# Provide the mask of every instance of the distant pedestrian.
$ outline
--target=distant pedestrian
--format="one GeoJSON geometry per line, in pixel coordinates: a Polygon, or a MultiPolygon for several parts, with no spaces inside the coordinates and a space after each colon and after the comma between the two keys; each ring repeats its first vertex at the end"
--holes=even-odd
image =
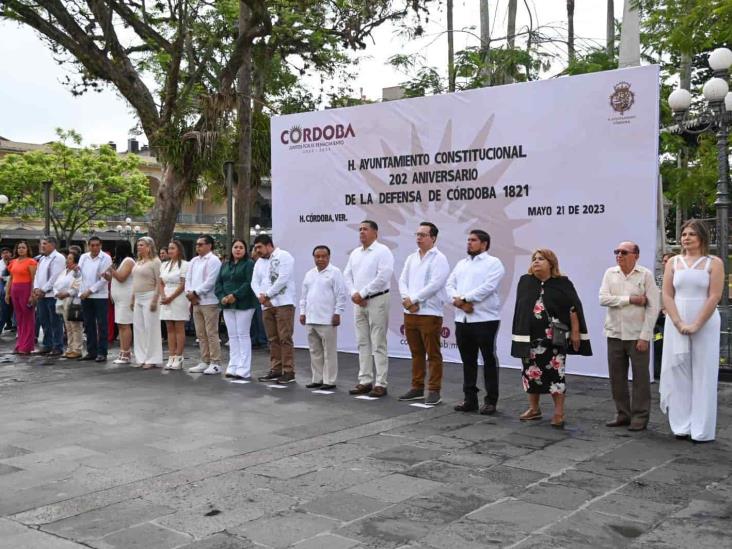
{"type": "Polygon", "coordinates": [[[102,245],[100,237],[92,236],[88,241],[88,251],[81,256],[79,266],[82,278],[81,282],[80,293],[86,338],[87,354],[80,360],[94,360],[98,362],[106,362],[108,349],[108,283],[104,275],[112,264],[111,257],[102,251],[102,245]]]}
{"type": "Polygon", "coordinates": [[[300,323],[306,327],[311,361],[312,381],[305,387],[313,389],[331,390],[335,388],[338,374],[337,328],[340,324],[347,297],[345,281],[340,269],[330,263],[330,249],[324,245],[317,245],[313,251],[315,267],[307,272],[304,278],[300,302],[300,323]]]}
{"type": "Polygon", "coordinates": [[[505,273],[504,267],[499,259],[489,254],[490,244],[490,235],[482,230],[477,229],[470,231],[467,240],[467,251],[468,257],[457,263],[449,277],[446,286],[447,294],[454,307],[456,340],[463,365],[463,384],[464,400],[454,407],[456,411],[468,412],[479,411],[477,379],[479,350],[483,359],[486,396],[484,403],[480,408],[480,414],[491,415],[495,413],[499,395],[498,378],[498,362],[495,352],[495,343],[500,323],[500,299],[498,290],[505,273]]]}
{"type": "Polygon", "coordinates": [[[689,439],[698,443],[714,441],[716,434],[717,404],[717,389],[719,369],[720,339],[720,315],[716,308],[721,298],[725,281],[724,264],[720,258],[709,255],[709,231],[704,223],[695,219],[690,219],[682,225],[681,234],[682,253],[669,261],[666,267],[663,284],[663,302],[666,313],[662,367],[659,391],[662,411],[667,414],[672,432],[680,439],[689,439]]]}
{"type": "Polygon", "coordinates": [[[0,296],[3,296],[0,300],[0,335],[5,331],[11,331],[15,329],[13,321],[13,310],[12,303],[6,303],[4,298],[10,275],[7,267],[12,259],[13,255],[12,249],[3,246],[0,250],[0,296]]]}
{"type": "Polygon", "coordinates": [[[417,228],[416,236],[417,250],[407,257],[399,281],[399,287],[404,313],[404,329],[412,360],[411,388],[398,399],[403,401],[424,400],[425,404],[437,405],[441,402],[441,391],[443,364],[440,342],[443,320],[444,308],[447,298],[445,287],[450,271],[447,258],[436,246],[438,228],[431,222],[422,222],[417,228]],[[427,393],[425,396],[425,377],[427,377],[427,393]]]}
{"type": "Polygon", "coordinates": [[[125,240],[117,243],[114,256],[114,262],[107,271],[106,278],[111,280],[110,294],[114,305],[114,317],[119,331],[120,349],[119,356],[113,362],[117,364],[129,364],[131,360],[133,313],[131,304],[133,299],[132,278],[132,271],[135,265],[135,261],[129,241],[125,240]]]}
{"type": "Polygon", "coordinates": [[[52,236],[46,236],[41,239],[40,243],[41,253],[34,279],[33,299],[35,300],[40,324],[43,330],[43,340],[37,352],[39,354],[47,354],[51,356],[62,356],[64,347],[63,338],[64,333],[63,326],[63,318],[56,311],[56,299],[54,295],[53,287],[57,278],[65,270],[66,258],[57,249],[57,239],[52,236]]]}
{"type": "Polygon", "coordinates": [[[246,244],[243,240],[235,239],[232,244],[230,259],[222,264],[215,288],[215,293],[222,310],[229,338],[229,363],[227,367],[225,377],[246,380],[251,379],[251,363],[252,353],[250,333],[251,322],[255,309],[260,307],[251,285],[255,265],[248,257],[246,244]]]}
{"type": "Polygon", "coordinates": [[[660,296],[651,271],[637,264],[640,253],[639,245],[630,241],[619,242],[614,251],[616,265],[605,271],[599,293],[600,306],[607,307],[604,332],[607,339],[608,368],[612,394],[616,408],[616,417],[607,423],[608,427],[628,426],[629,431],[640,431],[646,429],[650,415],[651,399],[650,376],[650,346],[653,335],[653,329],[660,310],[660,296]],[[628,374],[629,362],[632,369],[632,399],[628,389],[628,374]]]}
{"type": "Polygon", "coordinates": [[[541,420],[540,398],[541,394],[550,394],[554,403],[554,414],[550,424],[556,428],[563,428],[565,423],[565,400],[566,388],[565,373],[566,355],[577,354],[588,356],[592,354],[581,302],[570,279],[561,274],[557,255],[551,249],[537,249],[532,254],[528,273],[520,278],[517,286],[513,322],[511,355],[522,360],[522,383],[529,400],[529,408],[518,417],[522,421],[541,420]]]}
{"type": "Polygon", "coordinates": [[[166,324],[168,339],[169,358],[165,368],[171,370],[183,369],[185,341],[185,325],[190,317],[190,304],[185,295],[185,280],[189,265],[186,260],[185,251],[182,243],[178,240],[173,240],[168,247],[167,261],[161,265],[160,286],[161,297],[160,318],[166,324]]]}
{"type": "Polygon", "coordinates": [[[258,379],[265,382],[290,383],[295,381],[293,336],[295,308],[294,258],[290,253],[275,246],[270,236],[265,234],[259,234],[254,241],[254,247],[260,259],[255,264],[252,282],[252,288],[263,309],[263,319],[270,346],[270,372],[258,379]]]}
{"type": "Polygon", "coordinates": [[[347,289],[354,306],[354,318],[359,355],[358,384],[348,392],[354,395],[367,395],[378,398],[387,395],[387,379],[389,362],[387,348],[388,319],[390,298],[389,294],[394,265],[394,258],[390,249],[378,241],[378,224],[372,220],[363,220],[359,226],[359,239],[361,245],[351,252],[344,273],[347,289]]]}
{"type": "Polygon", "coordinates": [[[80,254],[76,251],[70,251],[66,257],[66,267],[57,278],[54,284],[54,295],[57,302],[56,309],[63,316],[67,339],[67,347],[63,357],[69,359],[77,359],[82,357],[82,339],[83,323],[78,315],[81,311],[81,302],[78,297],[81,280],[81,275],[78,269],[80,254]]]}
{"type": "Polygon", "coordinates": [[[155,368],[163,363],[162,341],[160,330],[160,316],[159,307],[160,263],[153,238],[147,237],[140,237],[137,242],[137,260],[132,272],[133,295],[132,300],[134,340],[134,351],[136,363],[144,369],[155,368]]]}
{"type": "Polygon", "coordinates": [[[14,353],[22,355],[28,355],[33,351],[35,332],[35,310],[32,294],[32,287],[38,263],[32,257],[32,251],[27,241],[22,240],[16,243],[12,259],[7,267],[10,275],[5,291],[5,298],[6,304],[12,303],[15,314],[17,329],[17,338],[14,353]]]}
{"type": "Polygon", "coordinates": [[[214,291],[215,285],[221,266],[221,262],[213,252],[214,239],[209,235],[205,234],[198,237],[196,244],[196,256],[189,262],[186,274],[185,294],[192,307],[196,335],[200,345],[200,362],[195,366],[187,370],[192,373],[203,373],[209,375],[221,374],[221,350],[218,330],[219,312],[218,303],[214,291]]]}

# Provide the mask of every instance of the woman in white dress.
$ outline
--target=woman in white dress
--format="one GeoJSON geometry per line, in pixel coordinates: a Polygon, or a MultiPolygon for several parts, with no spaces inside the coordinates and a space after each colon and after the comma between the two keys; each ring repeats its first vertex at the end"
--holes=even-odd
{"type": "Polygon", "coordinates": [[[118,358],[114,360],[114,364],[129,364],[131,360],[132,330],[133,317],[131,305],[132,301],[132,280],[131,275],[135,262],[133,257],[131,244],[127,241],[121,241],[116,244],[113,266],[105,274],[105,278],[111,281],[111,298],[114,304],[115,322],[118,327],[120,343],[120,350],[118,358]]]}
{"type": "Polygon", "coordinates": [[[185,339],[185,325],[190,317],[189,302],[184,295],[185,278],[189,263],[185,260],[185,250],[180,240],[173,240],[168,247],[167,261],[161,268],[160,285],[161,301],[160,319],[166,322],[168,338],[169,356],[165,369],[174,370],[179,370],[183,367],[185,339]]]}
{"type": "Polygon", "coordinates": [[[671,430],[678,439],[690,439],[696,443],[713,441],[715,437],[717,406],[717,387],[719,363],[720,317],[716,307],[721,298],[724,280],[724,269],[721,259],[708,255],[709,241],[708,229],[700,220],[690,219],[682,226],[681,239],[682,253],[668,262],[665,269],[663,285],[663,302],[666,313],[660,387],[661,410],[668,415],[671,430]]]}
{"type": "Polygon", "coordinates": [[[132,272],[133,286],[133,311],[134,351],[137,365],[145,369],[155,368],[163,362],[162,342],[159,309],[158,304],[159,300],[160,262],[155,247],[154,241],[149,237],[141,237],[137,243],[137,260],[132,272]]]}

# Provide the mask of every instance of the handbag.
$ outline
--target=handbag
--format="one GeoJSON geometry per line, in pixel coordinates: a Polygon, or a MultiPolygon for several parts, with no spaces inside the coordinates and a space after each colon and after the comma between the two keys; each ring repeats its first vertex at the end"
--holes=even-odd
{"type": "Polygon", "coordinates": [[[552,345],[562,350],[567,348],[569,327],[557,319],[554,318],[550,320],[550,326],[552,330],[552,337],[551,339],[552,345]]]}
{"type": "Polygon", "coordinates": [[[69,305],[67,310],[66,319],[67,321],[74,322],[82,321],[82,311],[81,300],[73,299],[69,305]]]}

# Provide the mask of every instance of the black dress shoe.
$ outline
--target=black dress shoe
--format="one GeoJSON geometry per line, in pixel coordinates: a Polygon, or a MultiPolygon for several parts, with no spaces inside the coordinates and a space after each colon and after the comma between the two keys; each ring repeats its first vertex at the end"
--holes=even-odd
{"type": "Polygon", "coordinates": [[[496,406],[495,404],[485,403],[480,409],[479,413],[482,415],[494,415],[496,412],[496,406]]]}
{"type": "Polygon", "coordinates": [[[630,421],[628,420],[624,420],[616,419],[611,421],[610,421],[605,424],[606,427],[625,427],[630,425],[630,421]]]}
{"type": "Polygon", "coordinates": [[[93,356],[88,354],[79,359],[81,361],[94,361],[98,358],[95,356],[93,356]]]}
{"type": "Polygon", "coordinates": [[[107,356],[105,355],[99,355],[95,358],[95,362],[101,363],[102,362],[107,362],[107,356]]]}
{"type": "Polygon", "coordinates": [[[690,440],[690,435],[675,435],[675,438],[678,440],[683,440],[685,441],[690,440]]]}
{"type": "Polygon", "coordinates": [[[336,385],[332,384],[334,385],[323,384],[320,388],[322,390],[332,390],[336,389],[336,385]]]}
{"type": "Polygon", "coordinates": [[[478,411],[478,403],[476,402],[463,401],[456,405],[454,408],[455,411],[464,412],[473,412],[478,411]]]}
{"type": "Polygon", "coordinates": [[[315,389],[320,388],[324,385],[321,383],[310,383],[305,385],[305,387],[309,389],[315,389]]]}
{"type": "Polygon", "coordinates": [[[278,373],[273,371],[270,371],[269,373],[263,376],[258,377],[258,381],[263,382],[273,382],[277,380],[281,377],[282,377],[282,373],[278,373]]]}
{"type": "Polygon", "coordinates": [[[713,443],[715,441],[713,440],[697,440],[692,438],[691,441],[692,443],[696,445],[701,444],[713,443]]]}

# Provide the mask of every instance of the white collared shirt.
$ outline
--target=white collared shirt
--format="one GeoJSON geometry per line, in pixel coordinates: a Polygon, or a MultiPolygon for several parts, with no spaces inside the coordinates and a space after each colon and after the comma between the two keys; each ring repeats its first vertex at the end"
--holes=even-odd
{"type": "Polygon", "coordinates": [[[600,305],[607,308],[604,330],[605,337],[625,340],[636,340],[640,339],[651,341],[655,324],[660,310],[660,300],[659,291],[652,273],[644,267],[636,265],[633,270],[626,276],[618,266],[609,268],[604,274],[599,294],[600,305]],[[630,296],[645,295],[648,303],[644,306],[630,304],[630,296]]]}
{"type": "Polygon", "coordinates": [[[188,264],[188,269],[185,276],[185,293],[195,292],[199,299],[199,305],[209,305],[218,304],[218,300],[214,293],[215,284],[221,267],[221,260],[212,252],[202,256],[195,256],[188,264]]]}
{"type": "Polygon", "coordinates": [[[308,271],[303,280],[300,304],[300,314],[306,316],[306,324],[331,325],[333,314],[342,315],[345,308],[347,293],[344,278],[339,268],[330,264],[320,272],[316,267],[308,271]]]}
{"type": "Polygon", "coordinates": [[[472,304],[474,309],[473,313],[467,314],[461,309],[455,308],[455,321],[471,323],[500,320],[500,298],[498,292],[498,288],[505,273],[505,269],[500,260],[484,252],[476,256],[465,258],[457,263],[449,277],[446,286],[447,295],[449,300],[459,297],[472,304]]]}
{"type": "Polygon", "coordinates": [[[375,240],[366,250],[361,245],[350,253],[348,261],[344,271],[346,286],[350,296],[358,293],[363,299],[390,289],[390,284],[394,266],[393,254],[388,247],[375,240]]]}
{"type": "Polygon", "coordinates": [[[290,253],[279,248],[275,248],[268,258],[259,258],[255,264],[251,286],[256,296],[263,294],[267,296],[274,307],[289,305],[295,305],[296,291],[294,277],[294,258],[290,253]]]}
{"type": "Polygon", "coordinates": [[[56,280],[65,269],[66,265],[66,258],[56,250],[49,254],[42,256],[39,260],[34,280],[34,289],[39,289],[43,291],[45,297],[54,297],[53,287],[56,280]]]}
{"type": "Polygon", "coordinates": [[[110,256],[102,251],[95,257],[92,257],[90,252],[82,254],[79,263],[79,268],[81,272],[81,277],[80,294],[90,290],[89,299],[108,299],[108,281],[102,275],[112,264],[112,260],[110,256]]]}
{"type": "Polygon", "coordinates": [[[64,269],[60,275],[57,278],[53,286],[53,291],[54,297],[61,292],[67,292],[70,296],[75,297],[78,295],[78,288],[80,284],[80,278],[81,276],[79,272],[73,269],[71,271],[64,269]]]}
{"type": "Polygon", "coordinates": [[[404,265],[399,281],[399,289],[402,300],[408,297],[412,303],[419,304],[419,310],[415,313],[410,313],[405,310],[405,314],[429,315],[434,316],[444,316],[444,306],[447,301],[447,294],[445,290],[445,285],[450,272],[447,257],[434,246],[421,257],[419,249],[409,256],[404,265]]]}

